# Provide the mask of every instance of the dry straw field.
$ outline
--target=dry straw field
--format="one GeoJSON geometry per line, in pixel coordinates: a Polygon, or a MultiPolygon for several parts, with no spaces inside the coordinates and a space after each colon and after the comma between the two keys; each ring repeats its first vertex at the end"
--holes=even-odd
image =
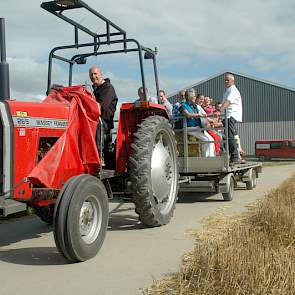
{"type": "Polygon", "coordinates": [[[226,217],[223,212],[219,212],[213,217],[205,221],[205,226],[202,232],[196,233],[196,245],[194,250],[184,256],[182,265],[178,273],[172,277],[158,281],[144,294],[151,295],[169,295],[179,294],[183,295],[200,294],[207,295],[236,294],[256,294],[291,295],[295,294],[295,174],[263,199],[249,208],[249,212],[239,217],[226,217]]]}

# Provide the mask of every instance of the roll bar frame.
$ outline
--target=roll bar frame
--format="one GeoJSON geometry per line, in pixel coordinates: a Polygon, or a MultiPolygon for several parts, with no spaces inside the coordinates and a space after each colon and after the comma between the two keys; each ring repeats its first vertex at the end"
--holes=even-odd
{"type": "Polygon", "coordinates": [[[143,59],[152,59],[157,96],[159,98],[159,87],[156,58],[157,48],[154,50],[143,46],[135,39],[127,39],[127,35],[126,31],[98,12],[81,0],[54,0],[56,1],[43,2],[41,5],[42,8],[68,23],[74,27],[74,44],[56,47],[51,50],[49,55],[47,89],[47,94],[52,86],[52,71],[53,59],[56,59],[65,62],[69,65],[68,86],[72,86],[73,68],[74,64],[82,64],[86,63],[86,58],[92,56],[121,53],[138,52],[140,70],[142,86],[144,91],[145,101],[147,98],[145,76],[143,63],[143,59]],[[90,29],[64,14],[65,11],[75,9],[84,9],[105,23],[105,32],[99,34],[90,30],[90,29]],[[87,48],[88,46],[93,49],[86,53],[76,54],[69,58],[57,54],[56,51],[63,51],[71,49],[87,48]],[[79,30],[89,35],[93,40],[93,42],[87,43],[79,43],[79,30]],[[112,50],[109,47],[114,44],[122,44],[122,49],[112,50]],[[100,48],[106,46],[106,50],[100,51],[100,48]]]}

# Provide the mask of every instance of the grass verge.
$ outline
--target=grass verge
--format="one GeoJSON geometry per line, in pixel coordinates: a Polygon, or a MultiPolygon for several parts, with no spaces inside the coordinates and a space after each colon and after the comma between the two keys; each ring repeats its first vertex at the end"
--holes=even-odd
{"type": "Polygon", "coordinates": [[[145,294],[152,295],[170,295],[179,294],[183,295],[202,294],[235,294],[282,294],[287,295],[295,294],[295,216],[295,174],[279,187],[271,192],[267,197],[253,205],[247,214],[236,217],[227,217],[221,212],[206,220],[204,228],[196,234],[196,245],[194,251],[183,256],[183,262],[179,272],[172,277],[157,281],[153,285],[145,294]]]}

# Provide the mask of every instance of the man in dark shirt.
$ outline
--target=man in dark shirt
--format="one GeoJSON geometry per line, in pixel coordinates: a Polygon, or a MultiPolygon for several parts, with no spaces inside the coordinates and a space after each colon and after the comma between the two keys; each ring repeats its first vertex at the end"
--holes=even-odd
{"type": "MultiPolygon", "coordinates": [[[[110,144],[112,144],[111,131],[114,127],[113,119],[118,99],[114,88],[110,82],[110,80],[104,78],[101,69],[96,66],[89,68],[89,76],[92,83],[93,90],[96,100],[100,103],[101,107],[101,116],[105,138],[104,147],[104,153],[106,154],[110,144]]],[[[98,125],[97,132],[97,142],[99,148],[100,140],[101,127],[102,126],[98,125]]]]}

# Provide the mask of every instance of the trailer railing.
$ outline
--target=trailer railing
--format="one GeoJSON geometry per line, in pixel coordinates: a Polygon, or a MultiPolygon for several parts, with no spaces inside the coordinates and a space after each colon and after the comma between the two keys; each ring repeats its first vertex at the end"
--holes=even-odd
{"type": "MultiPolygon", "coordinates": [[[[185,174],[186,173],[196,172],[200,173],[217,172],[228,172],[230,169],[228,135],[228,120],[226,114],[222,115],[224,126],[222,127],[188,127],[186,118],[182,116],[177,117],[172,120],[174,127],[177,120],[182,120],[182,128],[173,128],[176,135],[177,144],[179,152],[179,157],[180,172],[185,174]],[[194,136],[195,141],[192,141],[190,137],[190,133],[196,130],[203,132],[211,130],[219,131],[221,136],[220,140],[212,140],[206,141],[198,139],[194,136]],[[220,155],[212,157],[205,157],[202,151],[202,146],[206,144],[214,143],[219,142],[221,147],[220,155]],[[197,152],[197,148],[192,149],[188,149],[193,146],[199,146],[201,151],[197,152]]],[[[207,116],[209,118],[215,116],[207,116]]]]}

